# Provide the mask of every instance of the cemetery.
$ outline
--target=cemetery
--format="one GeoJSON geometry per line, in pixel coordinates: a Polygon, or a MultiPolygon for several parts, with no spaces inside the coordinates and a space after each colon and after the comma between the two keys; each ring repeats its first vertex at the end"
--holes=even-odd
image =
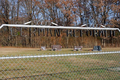
{"type": "Polygon", "coordinates": [[[119,80],[120,78],[120,0],[0,0],[0,80],[119,80]]]}

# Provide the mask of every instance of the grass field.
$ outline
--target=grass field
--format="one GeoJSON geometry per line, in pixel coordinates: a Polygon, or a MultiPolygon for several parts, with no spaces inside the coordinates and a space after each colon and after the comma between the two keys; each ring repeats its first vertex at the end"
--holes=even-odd
{"type": "MultiPolygon", "coordinates": [[[[80,56],[62,57],[43,58],[37,58],[19,59],[14,59],[4,60],[0,60],[0,79],[17,80],[17,79],[28,80],[67,80],[106,80],[119,80],[120,78],[120,70],[115,68],[120,68],[120,54],[105,54],[101,55],[94,55],[80,56]]],[[[74,53],[91,52],[90,49],[91,48],[84,48],[83,51],[72,51],[72,49],[64,49],[61,51],[50,51],[50,49],[47,50],[49,51],[37,51],[40,49],[36,48],[0,48],[0,56],[8,56],[29,55],[54,54],[74,53]]],[[[111,51],[120,50],[120,48],[103,48],[103,51],[111,51]]]]}
{"type": "MultiPolygon", "coordinates": [[[[47,49],[46,51],[40,51],[39,52],[40,48],[11,48],[5,47],[7,48],[1,47],[0,48],[0,56],[12,56],[25,55],[38,55],[51,54],[63,54],[76,53],[92,52],[94,51],[89,51],[93,49],[91,48],[83,48],[83,50],[81,51],[73,51],[73,49],[71,48],[67,49],[63,49],[60,51],[51,51],[51,49],[47,49]]],[[[118,48],[103,48],[102,51],[120,51],[120,47],[118,48]]]]}

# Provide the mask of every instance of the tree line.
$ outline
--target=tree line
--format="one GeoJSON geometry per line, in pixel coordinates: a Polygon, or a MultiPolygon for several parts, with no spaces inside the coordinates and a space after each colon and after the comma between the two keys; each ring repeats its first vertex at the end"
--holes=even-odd
{"type": "MultiPolygon", "coordinates": [[[[31,21],[30,25],[54,25],[49,22],[53,22],[61,26],[80,26],[86,24],[86,26],[90,27],[99,27],[103,25],[107,27],[111,27],[120,28],[120,1],[118,0],[0,0],[0,25],[3,24],[23,24],[26,22],[31,21]]],[[[73,36],[78,33],[79,32],[75,30],[68,30],[70,34],[70,32],[75,33],[71,35],[74,35],[72,36],[68,36],[63,32],[66,30],[62,30],[61,34],[60,32],[59,34],[59,30],[53,30],[55,29],[50,30],[49,35],[47,32],[48,29],[30,28],[18,28],[12,27],[14,28],[7,27],[3,27],[0,31],[0,46],[7,46],[26,47],[38,47],[42,46],[51,47],[51,45],[53,45],[58,44],[63,46],[64,47],[73,47],[77,45],[80,45],[86,47],[92,47],[95,45],[100,45],[105,47],[116,46],[120,46],[120,33],[116,32],[114,36],[106,36],[108,37],[102,36],[103,37],[97,36],[99,37],[91,36],[87,36],[86,33],[88,31],[83,31],[83,36],[73,36]],[[51,36],[52,33],[55,36],[51,36]]]]}

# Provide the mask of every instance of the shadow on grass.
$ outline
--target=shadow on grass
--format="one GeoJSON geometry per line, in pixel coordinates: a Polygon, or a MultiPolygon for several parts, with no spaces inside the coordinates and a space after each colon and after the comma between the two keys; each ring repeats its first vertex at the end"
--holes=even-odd
{"type": "MultiPolygon", "coordinates": [[[[21,79],[22,78],[24,79],[24,78],[33,78],[33,77],[39,77],[42,76],[43,77],[43,76],[51,76],[51,77],[55,77],[60,79],[69,80],[62,77],[56,75],[60,75],[60,74],[68,74],[68,73],[79,73],[79,74],[85,73],[85,72],[90,72],[90,71],[97,71],[97,72],[102,73],[103,71],[112,71],[112,72],[117,72],[109,69],[109,68],[94,68],[94,69],[86,69],[87,70],[69,71],[69,72],[58,72],[58,73],[45,73],[45,74],[40,74],[40,75],[31,75],[32,76],[12,77],[12,78],[6,78],[1,80],[9,80],[9,79],[11,80],[11,79],[21,79]]],[[[36,71],[37,73],[41,73],[41,71],[36,71]]],[[[14,71],[14,70],[7,70],[7,71],[14,71]]],[[[113,67],[110,67],[110,68],[113,68],[113,67]]],[[[20,69],[17,69],[17,70],[20,70],[20,69]]],[[[23,71],[24,69],[22,69],[23,71]]],[[[16,70],[15,70],[16,71],[16,70]]],[[[119,71],[118,72],[119,72],[119,71]]]]}
{"type": "Polygon", "coordinates": [[[24,70],[28,70],[24,68],[22,69],[10,69],[0,70],[0,72],[11,71],[17,71],[24,70]]]}

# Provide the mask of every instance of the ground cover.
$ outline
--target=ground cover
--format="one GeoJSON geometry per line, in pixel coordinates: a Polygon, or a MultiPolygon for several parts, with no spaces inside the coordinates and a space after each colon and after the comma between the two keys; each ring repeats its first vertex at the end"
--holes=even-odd
{"type": "MultiPolygon", "coordinates": [[[[19,79],[26,80],[24,79],[29,79],[33,80],[37,79],[48,80],[46,79],[57,80],[73,80],[71,79],[78,80],[115,80],[119,80],[120,78],[120,70],[111,70],[114,68],[120,68],[120,55],[119,53],[117,54],[108,54],[94,55],[80,56],[62,57],[43,58],[36,58],[18,59],[0,60],[0,79],[10,79],[14,80],[19,79]]],[[[40,49],[38,48],[0,48],[0,51],[3,53],[0,53],[1,57],[4,53],[4,56],[8,55],[31,55],[51,54],[72,53],[85,52],[89,52],[90,48],[86,48],[82,50],[84,51],[72,51],[72,49],[64,49],[61,51],[49,51],[50,49],[47,51],[37,51],[40,49]],[[10,50],[12,51],[9,51],[10,50]]],[[[106,51],[110,51],[119,50],[119,48],[105,48],[102,50],[106,51]]]]}
{"type": "MultiPolygon", "coordinates": [[[[8,47],[10,48],[4,47],[0,47],[0,56],[12,56],[25,55],[39,55],[52,54],[64,54],[77,53],[94,52],[90,50],[92,50],[92,48],[83,48],[82,51],[73,51],[73,48],[65,48],[60,51],[51,51],[51,49],[49,48],[45,51],[40,51],[40,48],[12,48],[8,47]]],[[[103,48],[102,51],[120,51],[120,48],[103,48]]]]}

